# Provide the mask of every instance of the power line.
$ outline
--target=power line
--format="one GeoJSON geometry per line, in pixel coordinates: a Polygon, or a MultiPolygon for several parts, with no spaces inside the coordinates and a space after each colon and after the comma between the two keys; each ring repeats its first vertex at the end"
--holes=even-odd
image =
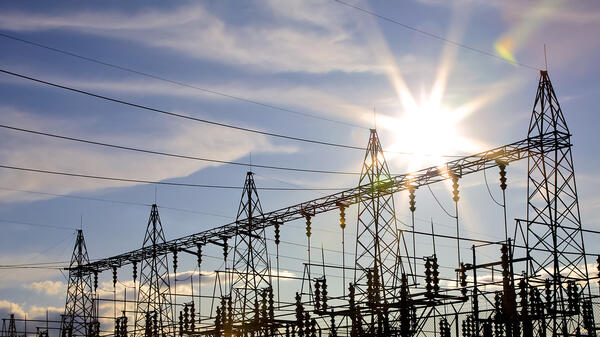
{"type": "MultiPolygon", "coordinates": [[[[38,191],[18,189],[4,187],[0,187],[0,190],[3,190],[16,192],[36,194],[50,196],[93,201],[109,203],[113,203],[127,205],[149,207],[153,206],[151,204],[129,201],[109,199],[101,198],[89,197],[77,195],[73,195],[61,194],[38,191]]],[[[161,205],[159,203],[158,207],[161,209],[165,209],[201,215],[205,215],[223,218],[228,219],[232,219],[232,217],[214,213],[208,212],[185,209],[161,205]]]]}
{"type": "Polygon", "coordinates": [[[208,89],[187,83],[171,79],[123,66],[97,59],[43,44],[3,33],[0,33],[0,37],[3,37],[41,48],[105,66],[119,70],[165,82],[193,89],[207,93],[240,101],[276,110],[282,111],[307,117],[357,128],[367,129],[369,128],[356,124],[320,116],[292,109],[286,108],[263,102],[230,94],[212,89],[208,89]]]}
{"type": "Polygon", "coordinates": [[[38,227],[48,228],[64,230],[68,230],[73,231],[77,229],[72,227],[67,227],[51,225],[40,224],[27,222],[17,221],[12,220],[0,219],[0,222],[5,223],[22,225],[38,227]]]}
{"type": "MultiPolygon", "coordinates": [[[[67,172],[55,171],[41,169],[29,168],[5,165],[0,165],[0,168],[37,173],[84,178],[113,181],[133,183],[151,184],[160,185],[207,188],[224,189],[229,189],[242,190],[244,187],[237,186],[217,185],[201,184],[181,183],[158,181],[154,181],[139,179],[135,179],[103,176],[83,174],[67,172]]],[[[271,191],[341,191],[349,188],[294,188],[272,187],[264,187],[256,189],[271,191]]]]}
{"type": "Polygon", "coordinates": [[[221,160],[185,155],[164,152],[131,147],[84,139],[38,131],[0,124],[0,128],[4,128],[6,129],[54,138],[71,141],[106,147],[144,153],[164,156],[185,159],[216,163],[249,167],[255,167],[269,169],[301,172],[330,174],[347,175],[361,175],[357,172],[349,172],[326,170],[305,169],[299,168],[254,164],[251,165],[247,163],[221,160]]]}
{"type": "Polygon", "coordinates": [[[463,43],[457,42],[446,38],[403,23],[394,19],[369,10],[346,2],[341,0],[334,0],[335,2],[348,7],[383,20],[400,26],[404,28],[418,33],[444,42],[462,48],[487,56],[515,65],[520,66],[534,70],[539,71],[542,69],[523,63],[506,59],[501,56],[491,52],[472,47],[463,43]]]}
{"type": "MultiPolygon", "coordinates": [[[[0,72],[5,74],[39,83],[73,92],[124,105],[133,107],[144,110],[152,111],[172,117],[181,118],[201,123],[257,134],[284,139],[333,147],[357,150],[366,151],[367,149],[363,147],[342,144],[305,138],[291,136],[253,129],[194,117],[139,104],[126,101],[63,85],[20,74],[6,70],[0,68],[0,72]]],[[[383,151],[387,152],[408,155],[412,155],[415,153],[390,151],[383,151]]],[[[460,158],[460,155],[443,155],[439,157],[453,157],[460,158]]]]}

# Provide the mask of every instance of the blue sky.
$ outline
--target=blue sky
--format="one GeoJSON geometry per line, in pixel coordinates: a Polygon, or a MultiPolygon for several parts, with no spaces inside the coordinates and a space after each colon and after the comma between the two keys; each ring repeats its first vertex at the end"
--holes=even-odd
{"type": "MultiPolygon", "coordinates": [[[[387,163],[395,174],[446,161],[446,156],[477,152],[525,138],[539,72],[443,42],[332,1],[267,1],[142,2],[10,1],[0,2],[0,33],[21,38],[187,84],[300,112],[304,115],[261,106],[122,71],[0,36],[0,64],[3,69],[178,113],[275,133],[358,146],[365,146],[375,110],[379,135],[385,149],[414,153],[410,155],[389,154],[387,163]]],[[[597,228],[596,218],[600,212],[598,160],[597,107],[600,6],[594,2],[540,1],[534,2],[461,0],[453,1],[423,0],[398,2],[374,1],[350,2],[416,28],[536,68],[544,68],[544,47],[546,43],[549,72],[572,133],[583,222],[587,228],[597,228]]],[[[82,226],[93,260],[140,247],[151,203],[157,200],[168,239],[227,223],[235,216],[241,191],[131,184],[44,175],[0,169],[0,261],[2,265],[68,261],[75,240],[74,229],[82,226]],[[71,229],[46,228],[22,223],[66,227],[71,229]]],[[[296,142],[195,123],[48,87],[2,74],[0,78],[0,124],[159,151],[226,160],[325,170],[360,171],[363,152],[296,142]]],[[[48,138],[1,129],[0,164],[96,175],[187,183],[243,186],[246,168],[129,152],[48,138]]],[[[47,306],[56,312],[64,305],[63,275],[52,269],[4,269],[0,275],[0,309],[40,317],[47,306]]],[[[491,202],[481,174],[462,181],[461,225],[468,235],[499,239],[503,236],[501,210],[491,202]]],[[[357,184],[358,177],[278,171],[254,168],[258,187],[349,187],[357,184]]],[[[313,246],[326,248],[326,262],[341,264],[337,214],[327,214],[314,219],[313,246]]],[[[429,218],[436,222],[439,233],[453,233],[452,220],[438,207],[428,190],[417,191],[417,226],[429,231],[429,218]]],[[[525,216],[526,162],[509,166],[509,219],[525,216]]],[[[264,210],[272,210],[328,193],[309,191],[285,192],[260,191],[264,210]]],[[[287,242],[305,243],[303,224],[298,221],[281,234],[287,242]]],[[[407,195],[397,195],[396,204],[399,220],[408,221],[407,195]]],[[[282,269],[297,275],[301,268],[299,261],[281,258],[282,269]]],[[[445,185],[432,188],[447,208],[453,206],[445,185]]],[[[454,247],[451,242],[439,242],[439,249],[448,250],[447,266],[455,266],[454,247]]],[[[303,256],[304,248],[289,245],[284,248],[287,256],[303,256]]],[[[348,210],[349,236],[356,225],[356,207],[348,210]]],[[[498,198],[497,172],[487,173],[493,192],[498,198]]],[[[208,260],[205,271],[220,268],[220,260],[208,260]]],[[[427,238],[419,255],[430,255],[427,238]]],[[[298,286],[288,284],[286,290],[291,294],[298,286]]],[[[192,269],[193,258],[181,267],[192,269]]],[[[220,255],[218,246],[208,254],[220,255]]]]}

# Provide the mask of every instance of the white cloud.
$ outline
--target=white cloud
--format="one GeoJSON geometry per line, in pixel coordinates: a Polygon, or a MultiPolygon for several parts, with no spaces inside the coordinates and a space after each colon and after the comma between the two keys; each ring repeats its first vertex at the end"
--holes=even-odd
{"type": "Polygon", "coordinates": [[[293,21],[283,20],[274,26],[269,24],[269,19],[259,20],[255,23],[242,25],[231,24],[218,17],[199,4],[184,6],[169,10],[148,9],[129,14],[107,11],[83,12],[73,12],[54,15],[6,11],[0,14],[0,27],[7,30],[20,31],[65,30],[134,41],[152,47],[167,48],[189,56],[230,64],[252,66],[264,71],[320,72],[339,71],[376,71],[378,66],[373,64],[374,52],[367,49],[355,35],[360,31],[357,23],[338,13],[337,8],[326,2],[299,2],[291,3],[286,2],[285,10],[269,2],[269,9],[279,16],[294,17],[293,21]],[[315,29],[306,29],[299,22],[311,25],[315,29]]]}
{"type": "Polygon", "coordinates": [[[43,293],[47,295],[64,295],[66,291],[67,285],[60,281],[56,281],[47,280],[43,281],[34,282],[24,285],[25,289],[30,289],[35,291],[38,293],[43,293]]]}
{"type": "MultiPolygon", "coordinates": [[[[0,150],[0,162],[7,165],[88,174],[130,178],[140,178],[151,181],[158,181],[179,177],[184,177],[204,168],[217,165],[213,163],[134,153],[127,151],[106,150],[102,148],[70,143],[15,133],[7,133],[7,137],[4,141],[5,146],[0,150]]],[[[290,147],[273,145],[265,137],[245,134],[240,132],[196,124],[172,122],[168,121],[157,131],[126,135],[113,135],[108,132],[94,131],[94,139],[135,146],[173,153],[192,155],[229,161],[245,155],[250,152],[275,153],[289,153],[296,150],[290,147]]],[[[112,187],[135,185],[130,183],[53,176],[16,171],[4,170],[0,173],[0,186],[28,190],[47,190],[62,194],[112,187]]],[[[11,125],[18,125],[25,128],[63,133],[82,138],[91,138],[79,125],[93,125],[93,121],[75,121],[34,115],[7,107],[0,107],[2,114],[1,122],[11,125]]],[[[45,197],[38,195],[27,195],[16,192],[1,191],[0,200],[8,201],[29,200],[45,197]]]]}
{"type": "MultiPolygon", "coordinates": [[[[47,307],[34,305],[29,307],[25,304],[21,304],[4,300],[0,300],[0,317],[5,318],[10,314],[15,314],[15,318],[20,319],[27,317],[27,319],[42,319],[46,317],[46,312],[54,316],[60,314],[64,312],[64,308],[49,306],[47,307]]],[[[50,316],[50,320],[54,319],[50,316]]]]}

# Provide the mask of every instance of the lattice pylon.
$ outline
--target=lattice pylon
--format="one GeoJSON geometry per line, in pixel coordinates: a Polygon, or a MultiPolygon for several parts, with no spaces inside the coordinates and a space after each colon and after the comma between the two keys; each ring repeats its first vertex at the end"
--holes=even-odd
{"type": "Polygon", "coordinates": [[[255,300],[260,301],[261,290],[271,287],[271,273],[265,231],[261,224],[263,213],[259,197],[256,188],[252,172],[247,172],[245,183],[236,218],[236,223],[250,229],[248,231],[240,229],[236,231],[232,271],[231,294],[233,300],[234,322],[243,322],[242,327],[253,321],[255,300]]]}
{"type": "Polygon", "coordinates": [[[393,195],[389,194],[382,195],[379,191],[381,187],[385,186],[391,182],[391,177],[377,133],[375,129],[371,129],[369,141],[362,168],[359,184],[369,186],[367,197],[361,198],[358,204],[358,210],[357,233],[355,251],[356,255],[354,277],[359,301],[365,300],[367,292],[367,277],[369,270],[377,269],[377,274],[381,288],[379,297],[381,302],[389,302],[396,298],[401,280],[401,275],[404,270],[399,252],[399,243],[401,239],[398,231],[395,213],[393,195]]]}
{"type": "Polygon", "coordinates": [[[82,230],[78,230],[76,242],[73,252],[69,267],[69,276],[65,308],[64,314],[61,319],[60,336],[90,336],[92,333],[91,326],[94,321],[94,307],[92,281],[92,277],[90,273],[83,271],[80,267],[90,263],[89,258],[82,230]]]}
{"type": "Polygon", "coordinates": [[[529,262],[527,271],[531,285],[538,286],[547,278],[551,280],[551,309],[547,310],[546,333],[541,331],[543,324],[537,324],[536,329],[537,336],[546,335],[551,336],[553,332],[561,334],[565,332],[572,333],[583,324],[581,315],[569,312],[567,297],[567,281],[574,280],[581,286],[579,294],[588,298],[591,294],[588,279],[588,273],[575,178],[569,130],[547,72],[541,71],[536,97],[528,131],[528,138],[531,144],[537,144],[543,139],[566,145],[551,152],[544,151],[542,145],[531,152],[528,161],[528,178],[527,241],[529,262]]]}
{"type": "MultiPolygon", "coordinates": [[[[135,326],[134,335],[139,334],[146,328],[146,313],[150,313],[153,336],[155,331],[159,336],[174,336],[175,330],[175,325],[172,298],[170,287],[170,281],[168,261],[168,256],[164,254],[157,254],[153,251],[152,255],[141,261],[140,274],[140,280],[138,290],[137,308],[135,315],[135,326]],[[156,313],[156,325],[154,319],[156,313]]],[[[156,244],[161,244],[166,242],[162,225],[159,215],[157,205],[153,204],[151,210],[142,247],[156,247],[156,244]]]]}
{"type": "Polygon", "coordinates": [[[6,337],[18,337],[16,326],[16,324],[14,314],[10,314],[9,324],[7,332],[6,337]]]}

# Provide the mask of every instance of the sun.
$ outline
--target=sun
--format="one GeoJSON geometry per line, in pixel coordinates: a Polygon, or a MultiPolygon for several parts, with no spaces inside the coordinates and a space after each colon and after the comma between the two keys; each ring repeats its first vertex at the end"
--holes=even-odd
{"type": "Polygon", "coordinates": [[[403,166],[407,165],[410,171],[422,168],[426,165],[439,165],[452,159],[450,156],[475,152],[479,147],[477,143],[462,135],[461,122],[469,113],[469,109],[462,108],[456,109],[448,109],[443,107],[435,100],[429,99],[420,102],[416,102],[397,116],[391,117],[384,117],[382,123],[378,123],[380,127],[392,134],[394,139],[393,143],[387,147],[388,152],[386,156],[390,160],[398,161],[403,166]]]}

